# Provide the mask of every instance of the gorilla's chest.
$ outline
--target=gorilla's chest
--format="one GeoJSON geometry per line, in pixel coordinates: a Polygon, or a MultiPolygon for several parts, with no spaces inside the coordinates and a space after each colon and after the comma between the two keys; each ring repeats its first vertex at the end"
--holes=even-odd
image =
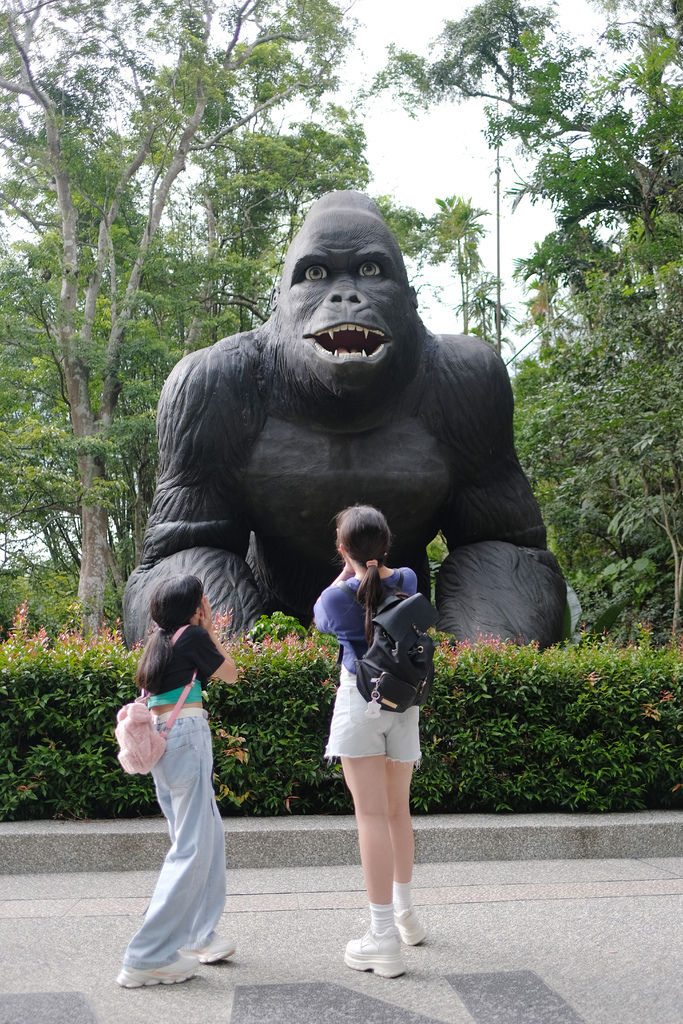
{"type": "Polygon", "coordinates": [[[429,542],[436,514],[450,495],[451,478],[443,450],[418,419],[408,419],[361,434],[342,435],[317,431],[271,417],[258,439],[245,472],[244,488],[256,532],[264,536],[286,538],[298,545],[329,548],[332,519],[339,510],[353,503],[372,504],[385,512],[395,535],[407,544],[429,542]]]}

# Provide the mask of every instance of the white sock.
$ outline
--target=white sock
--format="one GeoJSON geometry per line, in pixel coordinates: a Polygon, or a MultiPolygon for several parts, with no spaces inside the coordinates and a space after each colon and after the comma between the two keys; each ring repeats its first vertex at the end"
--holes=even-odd
{"type": "Polygon", "coordinates": [[[394,905],[391,903],[386,905],[369,903],[371,922],[371,931],[375,934],[379,934],[394,926],[394,905]]]}
{"type": "Polygon", "coordinates": [[[393,881],[393,902],[396,914],[399,914],[411,908],[412,904],[411,897],[411,882],[401,883],[393,881]]]}

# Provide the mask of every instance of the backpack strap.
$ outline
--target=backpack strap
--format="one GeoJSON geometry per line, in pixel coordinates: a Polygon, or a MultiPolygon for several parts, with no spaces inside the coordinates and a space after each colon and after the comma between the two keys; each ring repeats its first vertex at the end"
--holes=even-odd
{"type": "Polygon", "coordinates": [[[184,703],[188,696],[197,676],[197,670],[195,669],[192,679],[185,687],[165,724],[165,732],[168,733],[175,721],[184,703]]]}
{"type": "MultiPolygon", "coordinates": [[[[404,600],[404,598],[396,596],[396,591],[400,590],[404,579],[403,571],[399,571],[399,577],[396,585],[392,592],[388,593],[377,609],[375,615],[390,607],[404,600]]],[[[355,603],[360,604],[357,595],[357,591],[352,588],[344,581],[337,581],[335,585],[348,594],[353,599],[355,603]]],[[[343,645],[340,644],[338,653],[337,664],[340,665],[343,659],[343,645]]]]}

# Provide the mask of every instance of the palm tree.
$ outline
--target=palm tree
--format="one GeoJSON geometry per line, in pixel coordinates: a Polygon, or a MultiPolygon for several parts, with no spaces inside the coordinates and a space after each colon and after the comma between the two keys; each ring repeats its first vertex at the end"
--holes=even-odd
{"type": "Polygon", "coordinates": [[[488,215],[488,211],[473,207],[471,199],[467,200],[458,196],[453,196],[444,200],[435,199],[440,211],[433,219],[433,256],[431,262],[436,263],[448,260],[460,279],[461,293],[461,302],[458,309],[462,311],[463,319],[463,334],[469,333],[469,326],[473,311],[472,294],[474,282],[482,267],[479,244],[486,231],[481,221],[483,217],[488,215]]]}

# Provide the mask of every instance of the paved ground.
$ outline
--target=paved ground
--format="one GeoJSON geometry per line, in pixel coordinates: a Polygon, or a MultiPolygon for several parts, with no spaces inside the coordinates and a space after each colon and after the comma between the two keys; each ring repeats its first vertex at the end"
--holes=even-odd
{"type": "Polygon", "coordinates": [[[342,956],[346,941],[363,933],[367,922],[360,869],[355,866],[233,870],[223,933],[236,936],[239,946],[234,962],[201,968],[199,976],[183,985],[124,991],[114,983],[123,950],[146,905],[156,877],[153,872],[0,875],[0,1024],[305,1024],[426,1024],[428,1020],[467,1024],[683,1024],[683,857],[633,860],[493,861],[417,865],[414,896],[429,930],[424,946],[406,949],[407,975],[389,981],[345,969],[342,956]]]}

